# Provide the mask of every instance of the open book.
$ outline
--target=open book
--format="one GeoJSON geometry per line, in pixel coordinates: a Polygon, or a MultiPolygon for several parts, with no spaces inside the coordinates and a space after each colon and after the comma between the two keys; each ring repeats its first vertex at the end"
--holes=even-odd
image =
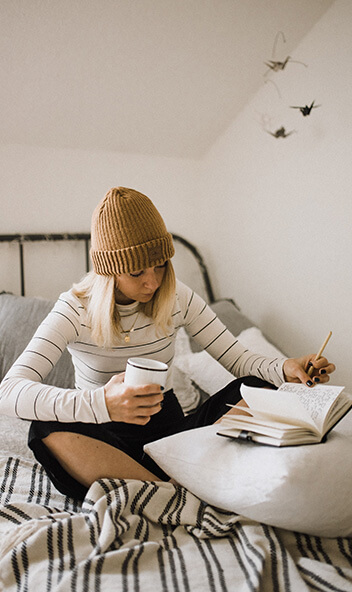
{"type": "Polygon", "coordinates": [[[283,383],[278,390],[274,390],[252,387],[241,385],[241,394],[248,407],[236,407],[236,414],[223,417],[219,425],[218,434],[235,438],[277,446],[286,446],[302,444],[318,443],[325,440],[326,435],[347,412],[352,407],[352,397],[343,391],[344,387],[325,385],[317,385],[310,388],[302,384],[290,383],[283,383]]]}

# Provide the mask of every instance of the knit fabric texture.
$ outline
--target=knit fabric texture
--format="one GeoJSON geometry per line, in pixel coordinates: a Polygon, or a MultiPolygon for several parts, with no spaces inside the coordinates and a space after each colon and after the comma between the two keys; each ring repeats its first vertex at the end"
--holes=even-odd
{"type": "Polygon", "coordinates": [[[93,212],[91,230],[91,248],[90,252],[94,271],[100,275],[113,275],[125,273],[131,273],[162,264],[173,256],[175,252],[171,235],[167,230],[161,215],[148,197],[132,189],[117,187],[109,190],[93,212]]]}

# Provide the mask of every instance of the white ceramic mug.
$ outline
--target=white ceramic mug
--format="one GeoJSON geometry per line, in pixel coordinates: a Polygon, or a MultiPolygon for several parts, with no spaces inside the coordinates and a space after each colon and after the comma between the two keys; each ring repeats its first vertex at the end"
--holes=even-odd
{"type": "Polygon", "coordinates": [[[131,386],[135,386],[149,384],[158,384],[163,387],[165,387],[166,383],[168,367],[165,363],[158,361],[145,358],[129,358],[126,366],[124,382],[131,386]]]}

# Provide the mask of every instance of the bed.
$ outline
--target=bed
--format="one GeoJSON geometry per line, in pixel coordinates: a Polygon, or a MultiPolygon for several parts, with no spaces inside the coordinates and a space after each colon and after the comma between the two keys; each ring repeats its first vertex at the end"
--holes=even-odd
{"type": "MultiPolygon", "coordinates": [[[[0,589],[8,591],[116,591],[237,591],[352,591],[352,506],[350,488],[352,469],[352,421],[347,415],[324,444],[279,451],[248,443],[239,443],[217,436],[214,425],[151,444],[148,453],[162,463],[179,484],[101,479],[92,485],[83,503],[66,497],[56,490],[26,445],[28,422],[0,416],[0,589]]],[[[30,283],[30,249],[40,247],[40,261],[54,243],[59,250],[70,243],[82,254],[82,273],[89,268],[89,235],[14,235],[0,237],[1,258],[0,331],[0,379],[24,348],[37,326],[50,310],[54,299],[25,290],[30,283]]],[[[179,277],[200,292],[224,322],[251,349],[274,356],[282,354],[238,308],[232,298],[216,301],[205,263],[198,250],[184,238],[174,235],[176,247],[175,267],[179,277]]],[[[206,398],[234,379],[204,352],[198,350],[182,330],[177,338],[175,365],[175,388],[185,413],[190,413],[206,398]]],[[[73,384],[73,369],[69,356],[65,354],[46,381],[67,388],[73,384]]]]}

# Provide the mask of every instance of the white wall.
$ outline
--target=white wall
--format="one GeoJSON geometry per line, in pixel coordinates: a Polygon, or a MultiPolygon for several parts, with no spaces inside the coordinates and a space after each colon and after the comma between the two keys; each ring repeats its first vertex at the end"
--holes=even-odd
{"type": "MultiPolygon", "coordinates": [[[[0,224],[0,234],[14,233],[89,232],[92,211],[110,187],[119,185],[136,188],[150,196],[162,214],[168,227],[173,231],[188,237],[192,237],[195,203],[193,199],[198,179],[199,162],[190,160],[88,151],[50,149],[28,146],[8,145],[0,147],[0,161],[3,166],[3,173],[0,177],[0,193],[2,201],[0,224]]],[[[50,257],[48,245],[44,249],[39,243],[25,246],[25,258],[31,271],[25,278],[26,294],[55,299],[58,294],[80,278],[84,272],[84,247],[75,247],[74,252],[71,245],[65,251],[62,244],[50,245],[50,257]],[[54,265],[58,269],[57,277],[48,281],[52,276],[49,267],[54,265]]],[[[13,274],[13,268],[18,268],[18,249],[16,245],[0,245],[0,290],[20,292],[20,274],[13,274]]]]}
{"type": "Polygon", "coordinates": [[[352,42],[350,30],[352,19],[352,4],[347,0],[337,0],[293,54],[293,59],[305,62],[308,67],[292,63],[271,77],[280,91],[280,97],[274,84],[267,83],[215,145],[203,163],[202,186],[203,224],[196,238],[210,262],[218,294],[234,297],[241,308],[289,355],[300,355],[304,352],[316,351],[330,329],[334,332],[326,353],[339,367],[333,381],[352,387],[352,271],[352,174],[351,157],[352,135],[352,101],[351,82],[352,42]],[[314,99],[321,107],[314,109],[308,118],[288,106],[310,104],[314,99]],[[273,138],[264,128],[274,131],[283,125],[297,131],[287,138],[273,138]]]}
{"type": "Polygon", "coordinates": [[[284,71],[272,77],[280,91],[281,99],[272,83],[265,84],[202,162],[189,160],[36,148],[25,146],[0,146],[0,160],[4,166],[0,181],[1,208],[0,233],[20,232],[88,231],[92,210],[108,188],[114,185],[131,186],[144,192],[154,200],[172,231],[182,234],[194,242],[204,254],[214,279],[217,297],[233,297],[244,312],[260,325],[265,333],[289,355],[297,355],[316,350],[330,329],[334,332],[326,353],[339,366],[333,382],[352,386],[351,355],[352,316],[351,303],[352,284],[351,263],[352,168],[350,162],[352,119],[350,79],[352,3],[347,0],[338,0],[299,46],[292,57],[308,64],[308,68],[290,62],[284,71]],[[288,106],[310,103],[314,98],[320,106],[307,119],[288,106]],[[297,132],[285,139],[275,139],[265,131],[264,127],[273,131],[282,125],[297,132]]]}
{"type": "Polygon", "coordinates": [[[199,163],[193,160],[100,152],[43,148],[30,146],[10,145],[0,146],[0,161],[3,167],[3,171],[0,177],[0,194],[3,201],[0,222],[0,232],[36,232],[89,231],[92,210],[110,187],[121,185],[135,188],[145,193],[153,199],[168,223],[176,219],[178,228],[190,233],[192,226],[191,220],[184,213],[184,208],[189,206],[189,196],[193,195],[197,184],[199,163]]]}

